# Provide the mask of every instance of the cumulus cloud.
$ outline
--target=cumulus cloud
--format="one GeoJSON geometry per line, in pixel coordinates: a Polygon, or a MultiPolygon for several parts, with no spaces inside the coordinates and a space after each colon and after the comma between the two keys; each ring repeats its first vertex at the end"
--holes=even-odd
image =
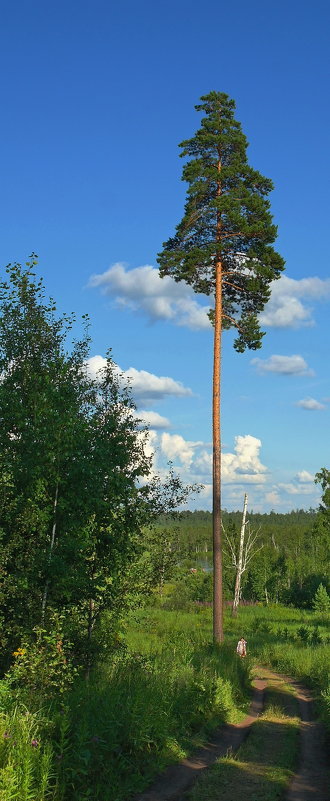
{"type": "Polygon", "coordinates": [[[155,468],[155,458],[157,450],[158,442],[158,437],[157,432],[151,429],[148,433],[148,436],[143,438],[144,451],[147,457],[152,457],[154,466],[155,468]]]}
{"type": "Polygon", "coordinates": [[[170,421],[165,417],[154,411],[150,410],[140,410],[136,412],[136,417],[148,426],[154,429],[162,429],[170,427],[170,421]]]}
{"type": "MultiPolygon", "coordinates": [[[[166,396],[185,397],[193,394],[190,388],[186,387],[180,382],[176,381],[170,377],[156,375],[144,370],[138,370],[132,366],[127,371],[122,371],[118,366],[118,371],[123,377],[123,381],[129,381],[132,387],[132,392],[137,403],[161,400],[166,396]]],[[[106,359],[99,355],[95,355],[87,360],[86,365],[89,372],[93,378],[97,378],[99,371],[106,365],[106,359]]]]}
{"type": "Polygon", "coordinates": [[[294,328],[313,325],[312,309],[309,305],[305,305],[303,301],[313,301],[328,300],[330,297],[330,279],[323,280],[317,277],[312,277],[296,280],[284,275],[272,283],[272,290],[270,299],[260,317],[262,325],[272,327],[283,328],[287,327],[294,328]]]}
{"type": "Polygon", "coordinates": [[[296,480],[300,483],[314,483],[314,476],[306,470],[303,470],[298,472],[296,476],[296,480]]]}
{"type": "Polygon", "coordinates": [[[86,365],[87,371],[90,377],[94,380],[100,378],[100,372],[106,365],[106,359],[100,355],[96,355],[91,357],[86,361],[86,365]]]}
{"type": "MultiPolygon", "coordinates": [[[[189,481],[193,480],[199,481],[208,486],[212,481],[212,453],[209,445],[201,441],[193,441],[187,440],[179,434],[173,434],[166,432],[158,435],[154,430],[153,435],[153,447],[157,452],[157,458],[160,464],[162,458],[181,465],[185,472],[185,480],[189,481]]],[[[222,453],[222,480],[224,484],[243,486],[247,484],[261,485],[265,483],[268,470],[260,461],[261,440],[249,435],[240,435],[235,437],[234,452],[222,453]]]]}
{"type": "Polygon", "coordinates": [[[323,410],[327,407],[324,404],[312,398],[306,398],[297,402],[295,405],[301,408],[311,411],[319,410],[323,410]]]}
{"type": "MultiPolygon", "coordinates": [[[[266,480],[267,469],[261,462],[259,457],[261,446],[261,441],[250,435],[240,435],[235,437],[235,441],[234,452],[226,452],[222,453],[222,480],[224,484],[237,484],[241,485],[250,484],[263,484],[266,480]]],[[[212,453],[204,447],[197,452],[192,464],[192,468],[196,475],[200,476],[201,481],[204,477],[210,479],[212,472],[212,453]]]]}
{"type": "Polygon", "coordinates": [[[255,358],[251,360],[251,364],[256,367],[259,373],[265,373],[270,372],[285,375],[314,375],[313,371],[308,366],[305,360],[302,356],[297,354],[291,356],[277,355],[275,354],[264,360],[259,358],[255,358]]]}
{"type": "Polygon", "coordinates": [[[280,505],[281,501],[280,497],[277,491],[273,490],[266,493],[265,498],[266,502],[273,506],[277,506],[280,505]]]}
{"type": "Polygon", "coordinates": [[[207,314],[211,306],[198,303],[190,287],[183,282],[176,282],[169,275],[161,279],[158,270],[150,265],[146,265],[129,270],[123,263],[116,263],[103,273],[91,275],[88,286],[94,288],[99,288],[103,294],[113,297],[117,305],[136,311],[143,311],[151,321],[162,320],[168,320],[179,326],[183,326],[193,329],[206,329],[212,327],[207,314]]]}
{"type": "MultiPolygon", "coordinates": [[[[103,294],[113,297],[116,303],[120,306],[145,313],[150,320],[168,320],[177,325],[197,329],[209,328],[210,324],[207,314],[209,307],[198,302],[189,286],[183,282],[176,282],[169,276],[160,279],[158,269],[150,265],[145,265],[129,270],[123,262],[118,262],[102,273],[91,275],[88,286],[92,288],[99,288],[103,294]]],[[[323,280],[317,277],[312,277],[296,280],[284,275],[278,280],[273,282],[271,296],[260,318],[262,325],[280,328],[296,328],[302,326],[310,326],[314,324],[310,302],[330,299],[330,279],[323,280]]]]}
{"type": "Polygon", "coordinates": [[[295,495],[299,494],[304,491],[303,490],[302,488],[292,483],[279,482],[278,487],[286,493],[291,495],[295,495]]]}
{"type": "Polygon", "coordinates": [[[192,396],[192,391],[181,383],[170,377],[156,375],[144,370],[137,370],[136,368],[130,367],[128,370],[123,372],[124,377],[130,380],[132,385],[132,389],[135,397],[139,399],[152,400],[158,400],[162,399],[166,396],[171,395],[177,397],[192,396]]]}
{"type": "Polygon", "coordinates": [[[310,482],[300,482],[302,483],[288,482],[290,483],[278,482],[278,488],[286,493],[290,495],[302,495],[315,494],[317,491],[314,485],[310,482]]]}
{"type": "Polygon", "coordinates": [[[266,479],[267,468],[261,462],[259,456],[261,445],[261,440],[250,435],[240,436],[235,436],[235,444],[234,453],[222,453],[222,474],[224,482],[233,483],[252,483],[257,484],[264,483],[266,479]]]}
{"type": "MultiPolygon", "coordinates": [[[[235,437],[235,443],[232,451],[222,453],[222,470],[223,504],[230,509],[242,507],[244,492],[248,492],[250,509],[264,511],[265,507],[279,509],[286,511],[294,506],[310,505],[317,501],[319,493],[315,487],[313,475],[306,470],[299,471],[293,478],[274,484],[269,470],[260,460],[261,440],[251,435],[240,435],[235,437]]],[[[166,463],[170,459],[174,464],[174,469],[185,483],[198,482],[204,486],[198,500],[196,508],[209,508],[212,497],[212,453],[209,443],[187,440],[179,434],[171,434],[164,432],[151,431],[151,437],[148,448],[148,453],[154,453],[154,469],[163,476],[167,471],[166,463]]]]}
{"type": "Polygon", "coordinates": [[[168,460],[172,461],[178,458],[183,465],[187,468],[190,468],[193,460],[195,448],[203,444],[202,442],[194,442],[185,440],[181,435],[175,434],[163,433],[161,437],[161,445],[162,451],[168,460]]]}

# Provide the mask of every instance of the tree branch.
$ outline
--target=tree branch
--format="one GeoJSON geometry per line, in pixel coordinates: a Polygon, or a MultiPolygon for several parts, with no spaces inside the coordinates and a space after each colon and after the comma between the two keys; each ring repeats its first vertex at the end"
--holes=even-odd
{"type": "Polygon", "coordinates": [[[243,287],[239,287],[236,285],[231,283],[231,282],[224,280],[223,283],[230,286],[238,291],[248,292],[248,290],[247,289],[243,287]]]}

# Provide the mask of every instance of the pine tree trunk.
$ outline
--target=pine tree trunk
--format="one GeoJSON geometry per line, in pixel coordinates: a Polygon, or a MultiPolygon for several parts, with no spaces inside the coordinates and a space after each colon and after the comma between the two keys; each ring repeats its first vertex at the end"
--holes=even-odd
{"type": "MultiPolygon", "coordinates": [[[[223,642],[223,599],[222,576],[222,537],[221,514],[221,442],[220,409],[221,369],[221,345],[222,323],[222,261],[217,254],[215,281],[214,343],[213,382],[213,634],[214,642],[219,643],[223,642]]],[[[218,212],[217,227],[217,241],[221,241],[221,214],[218,212]]],[[[219,179],[217,194],[219,198],[221,194],[221,182],[219,179]]],[[[219,153],[218,169],[219,175],[221,171],[221,162],[219,153]]]]}
{"type": "Polygon", "coordinates": [[[243,555],[245,532],[247,505],[248,496],[245,493],[244,500],[242,523],[240,537],[239,553],[235,585],[235,589],[233,605],[232,610],[232,616],[236,617],[237,613],[237,609],[239,604],[240,594],[241,577],[242,573],[243,555]]]}

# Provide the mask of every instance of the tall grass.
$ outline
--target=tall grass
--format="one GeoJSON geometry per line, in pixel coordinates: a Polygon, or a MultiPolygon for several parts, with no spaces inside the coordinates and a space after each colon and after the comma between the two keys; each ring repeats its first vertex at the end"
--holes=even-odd
{"type": "Polygon", "coordinates": [[[47,728],[47,722],[41,712],[32,714],[26,709],[20,709],[16,706],[10,711],[1,714],[0,719],[0,795],[1,801],[45,801],[48,796],[48,790],[54,777],[53,762],[53,747],[46,734],[47,728]]]}
{"type": "MultiPolygon", "coordinates": [[[[3,781],[7,784],[7,795],[0,795],[1,800],[44,801],[44,796],[51,801],[121,801],[146,786],[154,774],[167,764],[183,757],[201,733],[222,722],[236,719],[245,709],[249,684],[249,667],[229,648],[216,648],[210,644],[208,619],[201,615],[189,615],[183,619],[158,612],[134,617],[127,633],[129,648],[120,648],[109,662],[99,666],[88,684],[83,680],[76,680],[73,688],[64,696],[62,704],[35,715],[36,729],[24,738],[25,745],[20,757],[27,779],[27,787],[22,789],[21,779],[14,787],[17,776],[6,744],[1,768],[3,781]]],[[[18,743],[16,729],[12,719],[8,697],[3,705],[3,724],[18,743]]],[[[22,707],[16,714],[24,722],[24,711],[22,707]]]]}
{"type": "Polygon", "coordinates": [[[269,607],[241,608],[237,620],[227,616],[228,637],[234,642],[234,631],[238,637],[242,630],[248,642],[248,649],[252,660],[261,662],[302,681],[314,691],[320,713],[328,729],[330,730],[330,615],[278,606],[269,607]]]}
{"type": "Polygon", "coordinates": [[[31,707],[14,704],[6,683],[0,683],[0,801],[114,801],[123,801],[144,788],[156,773],[168,763],[179,760],[205,732],[221,722],[237,720],[247,710],[250,666],[260,661],[298,678],[313,687],[321,703],[324,717],[330,723],[330,649],[327,620],[314,613],[282,608],[247,607],[239,610],[238,617],[233,619],[227,611],[225,621],[226,645],[219,648],[212,645],[211,610],[200,608],[191,613],[153,608],[132,614],[122,644],[107,662],[98,666],[88,685],[77,677],[73,687],[51,706],[37,712],[31,707]],[[243,635],[248,642],[248,660],[240,660],[235,653],[238,638],[243,635]]]}
{"type": "Polygon", "coordinates": [[[69,698],[70,734],[70,746],[62,764],[70,791],[68,798],[84,801],[86,784],[94,790],[93,798],[105,801],[118,801],[143,788],[155,773],[167,764],[183,757],[196,734],[219,723],[235,719],[246,699],[245,690],[248,686],[248,669],[226,649],[218,650],[204,643],[197,646],[188,638],[175,638],[172,631],[171,640],[153,653],[120,655],[114,663],[101,667],[88,688],[81,682],[69,698]]]}

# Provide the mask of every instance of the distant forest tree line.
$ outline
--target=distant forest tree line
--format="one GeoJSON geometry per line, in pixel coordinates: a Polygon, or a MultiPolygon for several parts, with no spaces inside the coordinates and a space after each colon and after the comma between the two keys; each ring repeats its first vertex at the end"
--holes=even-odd
{"type": "MultiPolygon", "coordinates": [[[[258,533],[258,549],[242,577],[242,599],[267,603],[279,602],[300,607],[310,607],[320,582],[330,592],[330,579],[329,572],[330,556],[329,471],[324,469],[317,476],[324,489],[323,501],[320,510],[311,509],[307,510],[300,509],[285,513],[272,512],[268,513],[248,512],[248,523],[253,531],[258,533]]],[[[205,567],[209,561],[211,566],[212,542],[212,515],[210,511],[199,510],[191,511],[187,510],[178,513],[176,520],[165,514],[158,524],[168,532],[168,540],[172,542],[173,560],[187,565],[205,567]]],[[[242,510],[231,511],[223,510],[222,517],[224,531],[229,534],[238,542],[242,518],[242,510]]],[[[224,538],[224,579],[225,599],[233,599],[235,573],[230,554],[224,538]]]]}

